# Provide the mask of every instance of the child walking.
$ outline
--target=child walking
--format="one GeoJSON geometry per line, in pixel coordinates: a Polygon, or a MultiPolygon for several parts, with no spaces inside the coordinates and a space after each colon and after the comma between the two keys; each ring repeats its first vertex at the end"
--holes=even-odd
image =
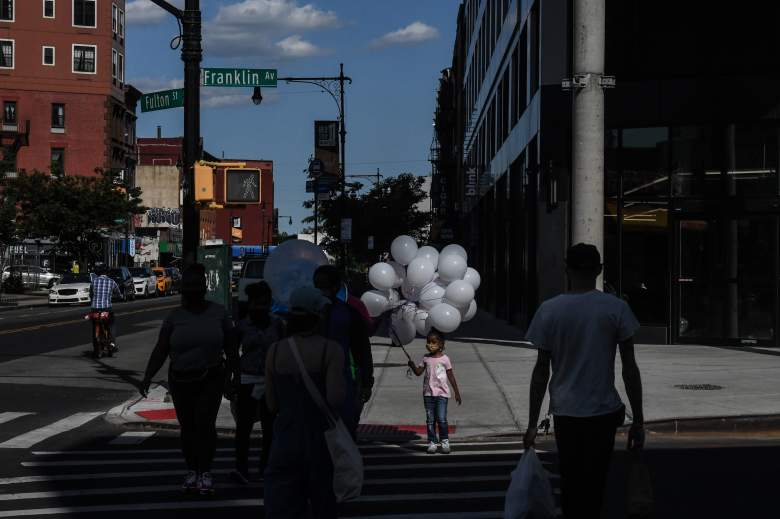
{"type": "Polygon", "coordinates": [[[444,354],[445,344],[444,338],[438,331],[432,331],[428,334],[426,347],[429,353],[423,358],[423,364],[418,366],[410,359],[408,363],[411,370],[418,376],[425,373],[423,388],[424,403],[426,412],[427,435],[429,444],[427,454],[435,454],[438,449],[438,440],[441,440],[441,452],[448,455],[451,451],[448,434],[447,411],[448,402],[451,395],[450,384],[456,401],[460,406],[462,401],[449,357],[444,354]],[[439,437],[437,441],[436,426],[438,426],[439,437]]]}

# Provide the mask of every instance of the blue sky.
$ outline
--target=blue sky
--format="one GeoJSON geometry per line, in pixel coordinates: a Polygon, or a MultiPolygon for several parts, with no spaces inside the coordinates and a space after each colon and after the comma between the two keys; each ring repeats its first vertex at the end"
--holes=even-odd
{"type": "MultiPolygon", "coordinates": [[[[204,66],[236,66],[278,69],[279,76],[337,76],[339,62],[345,63],[345,73],[355,81],[347,90],[347,174],[374,173],[378,167],[385,176],[408,171],[420,175],[429,175],[428,151],[432,136],[432,115],[440,70],[450,65],[459,0],[260,0],[222,1],[202,0],[204,27],[204,66]]],[[[204,89],[202,96],[201,131],[207,151],[221,157],[274,160],[276,204],[281,214],[293,216],[292,228],[285,217],[279,221],[281,231],[297,232],[306,213],[301,204],[306,198],[304,169],[313,150],[313,120],[337,118],[336,106],[329,96],[308,85],[287,85],[280,82],[277,89],[263,89],[264,100],[259,108],[251,103],[251,89],[204,89]]],[[[146,0],[128,0],[127,77],[143,93],[181,86],[184,73],[179,51],[170,50],[169,42],[179,32],[174,18],[146,0]]],[[[154,136],[157,124],[163,126],[163,136],[182,135],[182,109],[138,114],[138,136],[154,136]]]]}

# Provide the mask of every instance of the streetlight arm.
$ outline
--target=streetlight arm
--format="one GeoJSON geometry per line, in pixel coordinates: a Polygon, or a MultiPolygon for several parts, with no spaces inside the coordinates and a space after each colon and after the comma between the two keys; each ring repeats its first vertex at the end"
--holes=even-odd
{"type": "Polygon", "coordinates": [[[183,11],[174,6],[175,5],[170,4],[164,0],[150,0],[150,1],[163,9],[167,11],[181,21],[184,15],[183,11]]]}

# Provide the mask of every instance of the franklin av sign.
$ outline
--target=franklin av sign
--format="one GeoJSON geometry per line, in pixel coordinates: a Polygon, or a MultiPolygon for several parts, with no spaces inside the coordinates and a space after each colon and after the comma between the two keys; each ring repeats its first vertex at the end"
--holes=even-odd
{"type": "Polygon", "coordinates": [[[225,68],[203,68],[201,71],[201,85],[207,87],[277,87],[277,69],[225,68]]]}

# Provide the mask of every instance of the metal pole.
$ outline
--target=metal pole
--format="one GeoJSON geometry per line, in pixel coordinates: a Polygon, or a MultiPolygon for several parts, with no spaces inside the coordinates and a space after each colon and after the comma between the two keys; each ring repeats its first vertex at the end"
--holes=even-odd
{"type": "MultiPolygon", "coordinates": [[[[604,225],[604,94],[599,81],[604,72],[605,48],[605,0],[573,0],[573,75],[588,75],[589,80],[586,85],[575,90],[573,95],[572,154],[573,179],[572,186],[573,209],[572,217],[572,244],[583,242],[595,245],[603,255],[604,225]]],[[[598,283],[600,288],[603,281],[601,276],[598,283]]]]}
{"type": "Polygon", "coordinates": [[[318,243],[318,201],[317,184],[315,179],[314,207],[314,242],[316,246],[318,243]]]}
{"type": "MultiPolygon", "coordinates": [[[[340,67],[339,83],[340,87],[340,135],[341,171],[342,175],[341,182],[341,219],[346,218],[346,197],[345,193],[346,185],[346,177],[347,173],[346,169],[345,148],[346,139],[345,116],[344,83],[345,79],[344,72],[344,66],[341,62],[340,67]]],[[[347,259],[348,245],[342,238],[343,250],[342,262],[345,272],[347,267],[347,259]]]]}
{"type": "Polygon", "coordinates": [[[183,266],[186,267],[196,262],[199,239],[199,213],[194,201],[194,164],[200,157],[200,64],[202,60],[201,31],[201,13],[199,7],[199,0],[186,0],[182,19],[183,37],[182,59],[185,69],[184,120],[183,179],[184,189],[182,219],[183,229],[182,246],[183,266]]]}

